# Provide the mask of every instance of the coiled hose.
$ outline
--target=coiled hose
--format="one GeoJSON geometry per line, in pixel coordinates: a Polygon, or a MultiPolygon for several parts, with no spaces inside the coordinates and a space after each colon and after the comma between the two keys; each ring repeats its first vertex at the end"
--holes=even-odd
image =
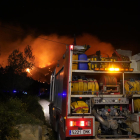
{"type": "Polygon", "coordinates": [[[137,81],[125,81],[124,85],[125,89],[127,95],[131,95],[135,93],[138,94],[140,94],[140,82],[136,80],[137,81]]]}

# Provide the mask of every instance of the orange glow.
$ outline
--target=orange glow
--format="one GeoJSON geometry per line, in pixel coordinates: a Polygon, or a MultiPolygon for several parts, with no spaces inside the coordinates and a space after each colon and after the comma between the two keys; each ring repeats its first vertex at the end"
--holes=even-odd
{"type": "Polygon", "coordinates": [[[39,68],[45,68],[47,66],[43,65],[39,65],[39,68]]]}
{"type": "Polygon", "coordinates": [[[119,68],[115,68],[115,71],[120,71],[120,69],[119,68]]]}
{"type": "Polygon", "coordinates": [[[109,68],[110,71],[114,71],[116,69],[112,68],[109,68]]]}
{"type": "Polygon", "coordinates": [[[107,70],[112,71],[120,71],[120,69],[118,68],[110,68],[107,70]]]}
{"type": "Polygon", "coordinates": [[[132,67],[131,69],[130,67],[129,71],[133,71],[132,67]]]}
{"type": "MultiPolygon", "coordinates": [[[[51,68],[50,70],[52,71],[56,65],[57,61],[61,59],[66,50],[66,45],[57,43],[56,42],[61,42],[66,44],[70,44],[73,43],[73,37],[65,36],[59,36],[56,34],[52,34],[47,36],[41,35],[39,37],[35,38],[34,36],[28,35],[23,39],[18,36],[14,33],[11,32],[11,34],[7,33],[1,27],[0,29],[0,44],[1,48],[0,49],[1,52],[0,65],[1,63],[4,68],[7,64],[7,59],[9,55],[10,54],[11,54],[14,49],[19,49],[19,51],[23,52],[28,43],[32,48],[32,52],[35,57],[34,64],[35,62],[35,68],[33,71],[29,70],[32,72],[32,77],[37,80],[41,77],[42,80],[43,78],[43,76],[48,72],[47,70],[45,71],[46,66],[48,70],[49,66],[51,68]],[[47,39],[52,40],[52,41],[44,40],[47,39]],[[6,46],[7,47],[2,47],[2,46],[6,46]],[[51,42],[53,41],[57,41],[55,42],[51,42]],[[8,40],[6,39],[9,38],[8,40]],[[43,38],[45,39],[40,39],[43,38]]],[[[98,38],[90,34],[84,33],[85,34],[76,37],[77,46],[78,45],[82,45],[86,44],[92,46],[86,52],[87,55],[91,55],[97,53],[95,52],[101,50],[101,52],[102,57],[105,53],[105,58],[107,53],[110,57],[114,51],[114,49],[111,43],[108,43],[100,41],[98,38]]],[[[17,27],[11,27],[11,29],[17,30],[22,32],[23,31],[20,27],[20,29],[17,27]]],[[[44,78],[48,81],[50,80],[49,74],[44,78]]]]}
{"type": "Polygon", "coordinates": [[[100,69],[98,68],[93,69],[98,71],[100,69]]]}
{"type": "MultiPolygon", "coordinates": [[[[48,36],[40,36],[37,38],[35,38],[29,35],[23,40],[20,40],[18,37],[17,41],[8,41],[10,42],[4,41],[7,37],[10,38],[14,37],[13,36],[12,32],[11,35],[7,34],[4,33],[6,32],[0,30],[0,46],[7,46],[7,48],[1,47],[1,58],[0,62],[2,62],[4,61],[3,65],[5,66],[6,65],[6,61],[10,53],[15,49],[20,49],[20,51],[23,51],[27,44],[31,44],[30,45],[32,48],[33,55],[35,55],[35,66],[38,67],[43,68],[51,65],[56,63],[62,56],[64,53],[66,49],[66,46],[61,44],[49,41],[43,40],[46,39],[47,39],[51,40],[68,44],[70,44],[73,42],[73,38],[71,38],[67,36],[59,36],[55,34],[52,34],[48,36]],[[45,38],[44,39],[40,39],[43,38],[45,38]]],[[[91,46],[91,48],[85,53],[88,55],[95,54],[99,49],[101,52],[101,54],[107,54],[111,56],[114,51],[114,49],[112,45],[110,43],[102,42],[96,37],[86,33],[80,36],[77,36],[76,40],[78,45],[82,45],[87,44],[91,46]]]]}
{"type": "Polygon", "coordinates": [[[106,69],[104,68],[100,68],[101,71],[104,71],[106,69]]]}

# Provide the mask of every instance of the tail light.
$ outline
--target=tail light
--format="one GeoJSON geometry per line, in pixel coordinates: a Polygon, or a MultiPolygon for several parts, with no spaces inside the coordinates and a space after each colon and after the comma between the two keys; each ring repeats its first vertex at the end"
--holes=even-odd
{"type": "Polygon", "coordinates": [[[91,121],[70,121],[70,125],[71,127],[74,126],[91,126],[91,121]]]}
{"type": "Polygon", "coordinates": [[[73,47],[75,46],[71,45],[70,46],[70,50],[73,50],[73,47]]]}

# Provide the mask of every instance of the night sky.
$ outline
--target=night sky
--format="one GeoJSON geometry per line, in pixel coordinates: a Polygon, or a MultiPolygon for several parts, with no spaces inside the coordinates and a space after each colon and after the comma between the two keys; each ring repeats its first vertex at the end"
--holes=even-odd
{"type": "MultiPolygon", "coordinates": [[[[40,36],[46,36],[50,39],[55,40],[66,43],[72,43],[72,39],[74,34],[78,37],[81,44],[80,37],[84,34],[88,34],[85,38],[85,43],[88,44],[87,39],[88,35],[92,36],[101,42],[109,44],[115,49],[125,49],[132,50],[134,55],[135,54],[140,52],[140,39],[139,41],[140,33],[140,4],[136,1],[107,1],[103,0],[93,1],[94,0],[77,1],[77,2],[65,0],[65,2],[57,1],[46,1],[44,2],[40,1],[34,2],[36,1],[29,1],[27,2],[22,0],[18,1],[11,1],[6,0],[4,1],[0,1],[0,32],[1,30],[0,36],[1,38],[0,42],[4,42],[0,45],[1,48],[3,48],[3,43],[6,47],[7,44],[3,41],[14,42],[20,39],[25,41],[28,35],[31,35],[34,39],[40,36]],[[50,37],[53,34],[57,35],[57,37],[50,37]],[[70,38],[70,40],[67,39],[70,38]]],[[[89,36],[90,41],[93,39],[89,36]]],[[[64,51],[61,52],[64,53],[64,51]]]]}

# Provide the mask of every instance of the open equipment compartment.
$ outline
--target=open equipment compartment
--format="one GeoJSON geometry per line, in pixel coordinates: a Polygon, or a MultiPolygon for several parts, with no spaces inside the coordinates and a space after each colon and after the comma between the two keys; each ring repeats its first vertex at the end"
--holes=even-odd
{"type": "Polygon", "coordinates": [[[126,139],[130,138],[136,139],[140,137],[140,93],[140,83],[139,79],[140,75],[140,70],[138,64],[140,64],[133,59],[131,62],[130,52],[125,57],[125,51],[121,52],[121,50],[112,54],[112,57],[101,57],[99,50],[94,56],[87,57],[84,53],[88,48],[87,46],[70,45],[67,48],[66,52],[58,63],[58,64],[51,78],[51,97],[52,102],[50,106],[50,115],[52,125],[55,130],[61,133],[60,135],[62,140],[65,140],[65,138],[75,139],[75,138],[96,139],[96,137],[99,139],[126,139]],[[61,80],[62,84],[59,84],[61,80]],[[59,100],[57,102],[54,100],[59,100]],[[62,98],[60,101],[60,97],[62,98]]]}

